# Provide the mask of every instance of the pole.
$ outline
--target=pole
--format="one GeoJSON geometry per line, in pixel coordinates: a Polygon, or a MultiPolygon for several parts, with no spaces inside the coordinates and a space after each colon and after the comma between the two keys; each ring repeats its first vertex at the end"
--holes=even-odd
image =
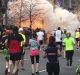
{"type": "Polygon", "coordinates": [[[65,5],[64,0],[62,2],[63,9],[64,7],[65,9],[65,5]]]}
{"type": "Polygon", "coordinates": [[[2,0],[0,0],[0,25],[2,25],[2,19],[3,21],[2,14],[2,0]]]}
{"type": "Polygon", "coordinates": [[[21,27],[22,23],[21,25],[22,19],[22,7],[23,1],[21,0],[20,11],[19,22],[20,25],[18,26],[21,27]]]}
{"type": "Polygon", "coordinates": [[[69,0],[69,9],[72,9],[72,0],[69,0]]]}
{"type": "Polygon", "coordinates": [[[3,0],[3,12],[4,10],[3,19],[3,23],[4,25],[8,25],[8,19],[7,10],[8,6],[7,8],[8,0],[3,0]]]}

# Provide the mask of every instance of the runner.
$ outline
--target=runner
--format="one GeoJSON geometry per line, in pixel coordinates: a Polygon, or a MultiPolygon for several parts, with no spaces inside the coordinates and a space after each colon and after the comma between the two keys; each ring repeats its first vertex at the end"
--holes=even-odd
{"type": "Polygon", "coordinates": [[[55,32],[54,34],[56,42],[57,45],[59,50],[62,51],[62,32],[60,27],[58,27],[58,28],[55,32]]]}
{"type": "Polygon", "coordinates": [[[24,58],[25,52],[24,48],[26,43],[26,38],[24,34],[24,32],[22,28],[18,28],[20,29],[18,30],[20,35],[23,37],[23,41],[21,43],[22,51],[21,64],[21,69],[24,70],[24,58]]]}
{"type": "Polygon", "coordinates": [[[40,45],[40,51],[41,49],[43,44],[44,36],[44,32],[42,30],[38,30],[40,31],[36,33],[37,35],[37,39],[40,45]]]}
{"type": "Polygon", "coordinates": [[[62,34],[62,46],[63,56],[65,59],[65,52],[64,48],[65,48],[63,41],[66,37],[67,31],[65,28],[62,34]]]}
{"type": "Polygon", "coordinates": [[[33,38],[29,40],[30,48],[30,56],[31,62],[32,66],[31,64],[32,70],[32,75],[34,75],[35,74],[35,70],[36,70],[36,74],[40,74],[39,73],[38,69],[39,65],[39,51],[40,53],[39,49],[39,45],[36,39],[36,35],[33,34],[33,38]],[[36,63],[34,63],[35,61],[36,58],[36,63]]]}
{"type": "Polygon", "coordinates": [[[55,38],[52,36],[50,36],[49,39],[49,43],[46,50],[45,49],[45,54],[47,57],[48,61],[46,67],[48,74],[48,75],[52,75],[54,72],[54,75],[59,75],[60,69],[58,57],[60,54],[60,49],[59,51],[56,45],[55,38]]]}
{"type": "Polygon", "coordinates": [[[10,75],[10,60],[9,62],[10,58],[9,52],[7,46],[8,37],[7,39],[8,35],[12,34],[11,33],[11,31],[10,27],[6,27],[5,29],[4,27],[4,32],[2,33],[4,33],[2,37],[2,47],[3,53],[5,60],[6,66],[5,75],[10,75]]]}
{"type": "Polygon", "coordinates": [[[66,55],[67,62],[67,66],[72,67],[72,60],[74,52],[74,48],[75,42],[73,38],[71,37],[71,33],[67,33],[67,37],[65,38],[63,42],[64,42],[66,55]]]}
{"type": "Polygon", "coordinates": [[[12,60],[13,68],[13,75],[18,75],[19,63],[21,59],[21,54],[22,56],[21,52],[21,48],[20,44],[21,46],[21,41],[23,41],[23,40],[22,36],[18,33],[18,28],[14,26],[13,29],[13,33],[12,34],[8,36],[8,46],[10,57],[11,62],[12,60]]]}
{"type": "Polygon", "coordinates": [[[80,33],[78,28],[75,33],[76,45],[77,50],[79,47],[79,43],[80,33]]]}

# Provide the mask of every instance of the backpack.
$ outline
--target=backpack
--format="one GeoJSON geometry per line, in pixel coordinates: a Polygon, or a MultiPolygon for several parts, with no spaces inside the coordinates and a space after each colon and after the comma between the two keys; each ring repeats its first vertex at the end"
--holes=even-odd
{"type": "Polygon", "coordinates": [[[9,51],[10,53],[14,53],[21,52],[21,45],[20,47],[21,42],[17,40],[13,39],[15,40],[10,40],[8,45],[9,47],[9,51]]]}

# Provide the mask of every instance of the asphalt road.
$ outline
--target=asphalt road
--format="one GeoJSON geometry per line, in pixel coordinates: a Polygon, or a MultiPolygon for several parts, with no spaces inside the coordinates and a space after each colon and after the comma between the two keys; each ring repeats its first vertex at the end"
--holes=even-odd
{"type": "MultiPolygon", "coordinates": [[[[73,64],[72,68],[68,68],[66,65],[66,59],[65,59],[62,57],[59,58],[60,64],[60,75],[75,75],[75,72],[76,68],[80,62],[80,50],[76,50],[74,54],[73,63],[73,64]]],[[[29,52],[27,49],[25,56],[25,67],[24,65],[25,70],[24,71],[20,69],[19,71],[19,75],[31,75],[31,65],[29,56],[29,52]]],[[[43,58],[43,54],[41,52],[40,61],[39,67],[40,75],[47,75],[45,67],[46,67],[46,64],[47,60],[43,58]]],[[[5,66],[5,61],[3,56],[1,52],[0,54],[0,75],[6,75],[4,74],[5,66]]]]}

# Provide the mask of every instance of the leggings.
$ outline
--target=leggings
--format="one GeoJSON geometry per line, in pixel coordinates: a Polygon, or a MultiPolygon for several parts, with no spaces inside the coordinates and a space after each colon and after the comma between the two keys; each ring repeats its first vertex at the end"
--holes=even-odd
{"type": "Polygon", "coordinates": [[[74,50],[70,50],[72,51],[66,51],[66,57],[67,61],[69,61],[71,67],[72,63],[72,59],[74,52],[74,50]]]}
{"type": "Polygon", "coordinates": [[[34,64],[36,58],[36,63],[39,63],[39,55],[35,55],[37,56],[30,56],[31,60],[31,63],[34,64]]]}
{"type": "Polygon", "coordinates": [[[59,63],[47,63],[46,67],[48,75],[53,75],[51,74],[58,75],[59,75],[60,69],[59,63]]]}

